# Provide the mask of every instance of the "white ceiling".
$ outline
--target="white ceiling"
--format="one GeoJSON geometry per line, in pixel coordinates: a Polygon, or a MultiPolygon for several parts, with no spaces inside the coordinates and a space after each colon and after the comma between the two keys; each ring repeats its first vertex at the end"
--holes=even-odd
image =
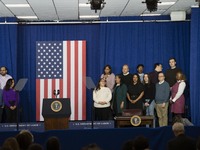
{"type": "MultiPolygon", "coordinates": [[[[37,16],[36,21],[52,21],[59,20],[57,21],[68,20],[80,20],[80,16],[85,15],[98,15],[101,17],[117,16],[115,17],[124,16],[139,16],[142,14],[146,14],[150,13],[146,8],[146,4],[141,2],[146,0],[105,0],[106,3],[104,8],[102,10],[98,10],[96,14],[94,10],[90,10],[90,6],[86,7],[79,7],[79,4],[84,4],[88,3],[88,0],[0,0],[0,17],[5,17],[28,16],[37,16]],[[20,8],[6,7],[5,4],[29,4],[31,7],[24,8],[20,8]]],[[[162,2],[175,2],[175,5],[158,6],[158,10],[155,12],[150,12],[152,13],[164,15],[169,15],[173,11],[186,11],[189,15],[191,11],[191,6],[196,6],[199,4],[194,0],[159,0],[162,2]]],[[[27,20],[33,20],[31,19],[24,19],[27,20]]]]}

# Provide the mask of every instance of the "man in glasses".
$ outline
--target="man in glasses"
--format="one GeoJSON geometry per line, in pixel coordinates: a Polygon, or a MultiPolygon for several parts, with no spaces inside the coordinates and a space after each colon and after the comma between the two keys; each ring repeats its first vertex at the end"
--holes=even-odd
{"type": "Polygon", "coordinates": [[[157,114],[159,120],[159,124],[160,128],[162,126],[167,126],[168,124],[168,109],[169,101],[170,87],[169,85],[165,80],[164,72],[163,74],[162,72],[158,74],[158,78],[159,82],[156,85],[156,90],[155,101],[156,105],[155,106],[157,114]]]}

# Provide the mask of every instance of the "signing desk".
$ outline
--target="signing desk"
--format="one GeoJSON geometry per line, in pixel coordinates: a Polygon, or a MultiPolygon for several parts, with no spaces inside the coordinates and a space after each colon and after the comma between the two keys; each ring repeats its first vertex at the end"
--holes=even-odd
{"type": "MultiPolygon", "coordinates": [[[[130,126],[128,127],[132,126],[131,121],[130,123],[131,116],[117,116],[119,117],[115,117],[116,125],[119,129],[121,127],[130,126]]],[[[141,120],[141,124],[139,125],[150,125],[148,126],[153,127],[155,126],[154,123],[154,117],[152,116],[140,116],[141,120]]]]}

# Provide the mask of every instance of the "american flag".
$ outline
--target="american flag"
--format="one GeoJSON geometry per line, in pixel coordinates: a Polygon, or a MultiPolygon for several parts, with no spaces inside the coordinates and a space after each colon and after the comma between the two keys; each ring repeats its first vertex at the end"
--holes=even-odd
{"type": "Polygon", "coordinates": [[[60,90],[60,93],[57,98],[70,98],[71,108],[72,113],[70,117],[71,120],[86,120],[86,89],[85,84],[86,70],[86,41],[37,41],[36,44],[36,121],[43,121],[42,112],[42,108],[43,98],[55,98],[54,94],[54,90],[60,90]]]}

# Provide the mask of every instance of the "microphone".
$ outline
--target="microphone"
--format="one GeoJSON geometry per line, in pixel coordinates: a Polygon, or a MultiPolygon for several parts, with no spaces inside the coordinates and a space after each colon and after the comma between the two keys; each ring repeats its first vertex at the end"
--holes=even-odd
{"type": "Polygon", "coordinates": [[[57,95],[59,95],[60,94],[60,90],[57,90],[57,95]]]}
{"type": "Polygon", "coordinates": [[[53,93],[56,98],[58,98],[56,97],[60,94],[60,90],[55,90],[55,88],[53,93]]]}

